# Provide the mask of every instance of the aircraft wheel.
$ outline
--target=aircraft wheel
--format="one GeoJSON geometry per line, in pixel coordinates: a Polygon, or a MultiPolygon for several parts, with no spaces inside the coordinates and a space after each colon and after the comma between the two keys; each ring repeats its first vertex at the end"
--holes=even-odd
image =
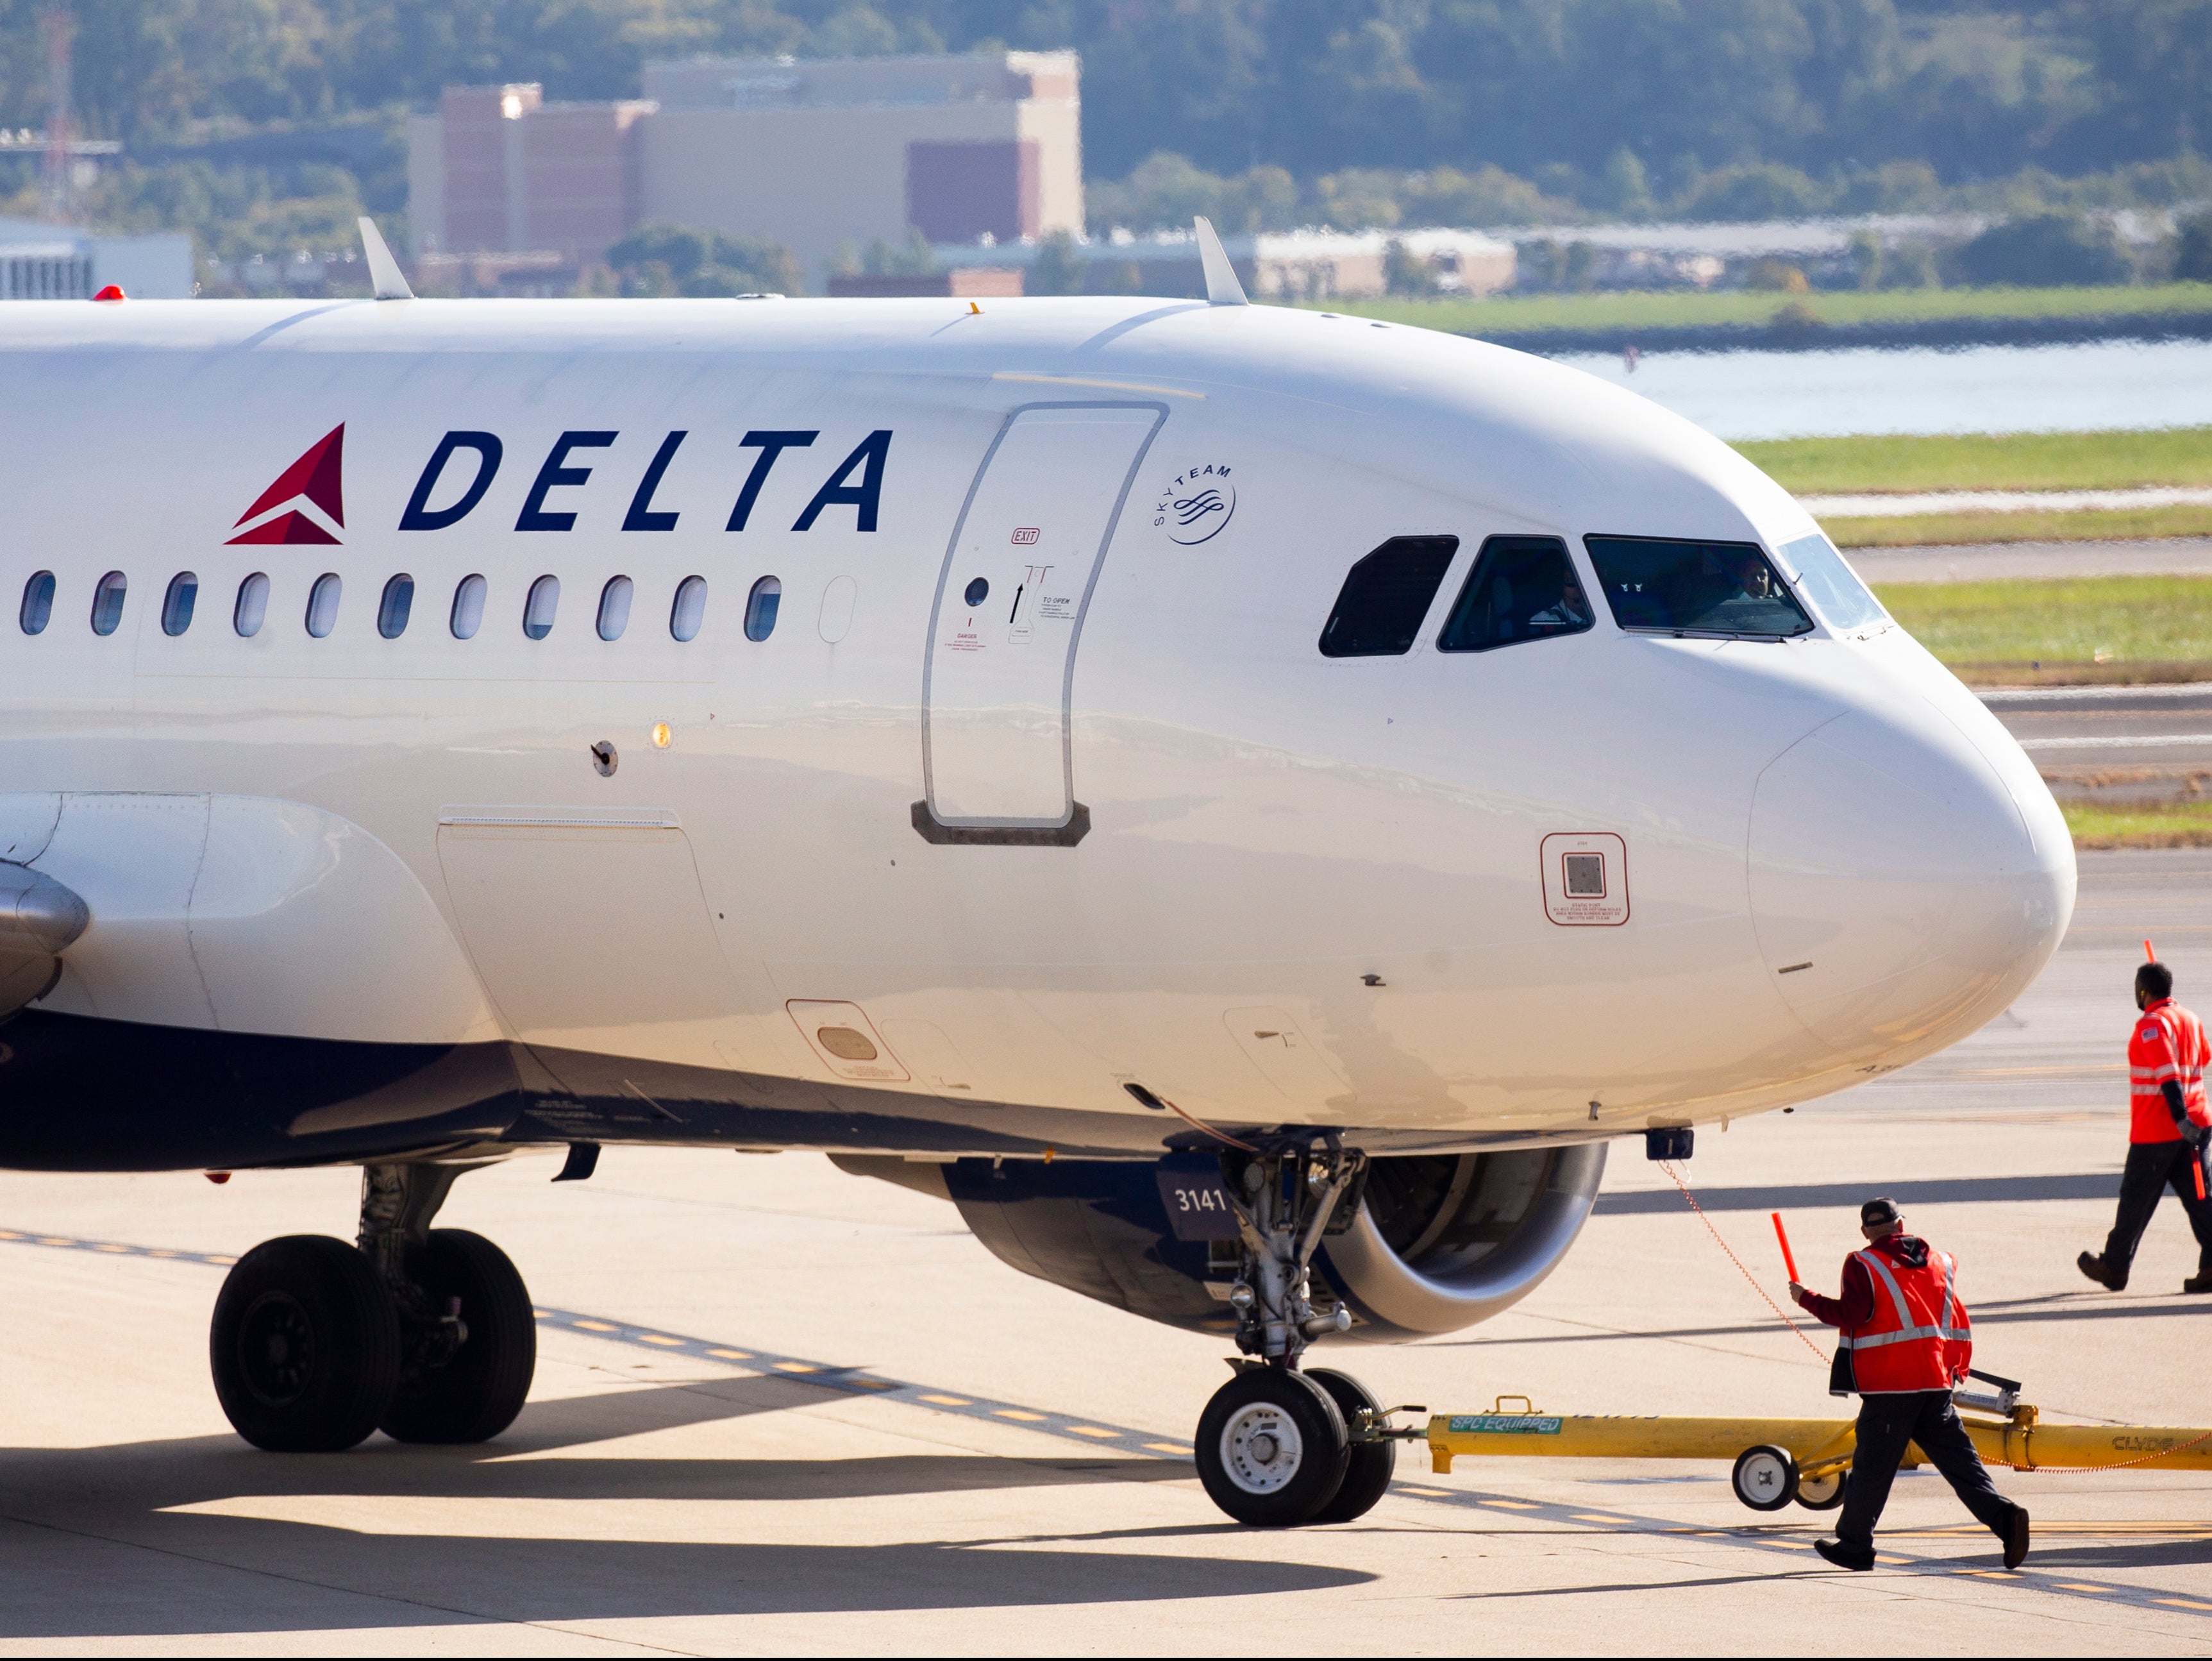
{"type": "Polygon", "coordinates": [[[1808,1509],[1818,1512],[1837,1509],[1844,1503],[1848,1466],[1814,1477],[1799,1476],[1795,1494],[1796,1503],[1808,1509]]]}
{"type": "Polygon", "coordinates": [[[350,1244],[331,1237],[304,1235],[276,1238],[252,1248],[232,1268],[217,1298],[210,1333],[210,1367],[219,1402],[239,1435],[257,1447],[273,1451],[336,1451],[353,1447],[371,1433],[392,1398],[399,1369],[401,1340],[392,1295],[369,1261],[350,1244]]]}
{"type": "Polygon", "coordinates": [[[1736,1458],[1730,1480],[1737,1498],[1751,1509],[1772,1512],[1787,1507],[1796,1493],[1798,1480],[1795,1458],[1785,1449],[1763,1445],[1747,1449],[1736,1458]]]}
{"type": "Polygon", "coordinates": [[[534,1374],[536,1334],[533,1308],[524,1282],[511,1261],[496,1244],[470,1231],[435,1228],[428,1232],[427,1250],[416,1251],[409,1272],[441,1314],[457,1299],[466,1335],[444,1364],[404,1375],[379,1423],[398,1441],[464,1445],[488,1440],[511,1425],[525,1402],[534,1374]]]}
{"type": "MultiPolygon", "coordinates": [[[[1395,1441],[1351,1442],[1346,1474],[1334,1496],[1309,1519],[1316,1524],[1347,1523],[1368,1512],[1384,1495],[1394,1475],[1398,1447],[1395,1441]]],[[[1332,1397],[1348,1427],[1358,1410],[1379,1411],[1381,1403],[1361,1383],[1350,1375],[1334,1369],[1310,1368],[1304,1375],[1318,1384],[1332,1397]]]]}
{"type": "Polygon", "coordinates": [[[1205,1489],[1220,1508],[1240,1523],[1265,1527],[1294,1526],[1311,1520],[1334,1499],[1345,1477],[1350,1449],[1343,1416],[1329,1392],[1306,1375],[1273,1366],[1243,1369],[1212,1396],[1201,1415],[1194,1444],[1195,1460],[1205,1489]]]}

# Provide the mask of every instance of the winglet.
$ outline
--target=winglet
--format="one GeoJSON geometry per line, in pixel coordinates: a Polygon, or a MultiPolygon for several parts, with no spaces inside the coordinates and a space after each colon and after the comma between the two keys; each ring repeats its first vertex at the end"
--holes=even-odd
{"type": "Polygon", "coordinates": [[[1206,283],[1208,304],[1214,306],[1247,306],[1249,302],[1224,247],[1210,221],[1203,216],[1194,217],[1194,225],[1206,283]]]}
{"type": "Polygon", "coordinates": [[[358,220],[375,300],[411,300],[415,297],[397,262],[372,220],[365,215],[358,220]]]}

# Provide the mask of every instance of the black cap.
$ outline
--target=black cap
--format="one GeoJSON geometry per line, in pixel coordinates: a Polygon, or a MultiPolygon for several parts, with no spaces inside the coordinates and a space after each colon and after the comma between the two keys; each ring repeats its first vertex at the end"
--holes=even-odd
{"type": "Polygon", "coordinates": [[[1861,1208],[1861,1226],[1886,1227],[1901,1221],[1902,1214],[1893,1200],[1885,1196],[1864,1202],[1861,1208]]]}

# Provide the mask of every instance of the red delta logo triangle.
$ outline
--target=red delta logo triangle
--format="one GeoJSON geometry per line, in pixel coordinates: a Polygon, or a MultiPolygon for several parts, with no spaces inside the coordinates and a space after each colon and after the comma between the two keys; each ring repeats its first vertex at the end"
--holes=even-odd
{"type": "Polygon", "coordinates": [[[340,538],[295,504],[304,502],[337,527],[343,528],[342,472],[344,427],[343,423],[309,447],[276,478],[234,524],[243,526],[276,507],[289,508],[228,540],[228,545],[337,545],[340,538]]]}

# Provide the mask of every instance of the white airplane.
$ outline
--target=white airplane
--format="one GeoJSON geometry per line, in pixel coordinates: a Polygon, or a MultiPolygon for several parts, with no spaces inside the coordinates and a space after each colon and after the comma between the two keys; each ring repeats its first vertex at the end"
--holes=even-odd
{"type": "Polygon", "coordinates": [[[1406,326],[1245,304],[1208,231],[1214,303],[1161,300],[447,301],[412,299],[371,233],[381,300],[0,307],[7,503],[0,955],[0,1165],[70,1171],[362,1165],[359,1237],[270,1240],[232,1270],[213,1317],[216,1389],[240,1434],[265,1449],[484,1439],[520,1411],[536,1354],[529,1296],[495,1245],[430,1223],[458,1174],[522,1150],[565,1147],[576,1180],[606,1142],[827,1152],[842,1168],[949,1198],[991,1250],[1021,1270],[1152,1318],[1233,1335],[1246,1363],[1200,1418],[1196,1463],[1214,1499],[1247,1522],[1342,1520],[1373,1505],[1391,1472],[1369,1394],[1341,1371],[1298,1365],[1312,1343],[1450,1332],[1525,1296],[1575,1240],[1617,1136],[1684,1156],[1693,1127],[1804,1101],[1913,1062],[1977,1029],[2033,980],[2067,926],[2076,880],[2068,830],[2030,762],[1981,703],[1888,618],[1793,499],[1722,442],[1634,395],[1540,359],[1406,326]]]}

